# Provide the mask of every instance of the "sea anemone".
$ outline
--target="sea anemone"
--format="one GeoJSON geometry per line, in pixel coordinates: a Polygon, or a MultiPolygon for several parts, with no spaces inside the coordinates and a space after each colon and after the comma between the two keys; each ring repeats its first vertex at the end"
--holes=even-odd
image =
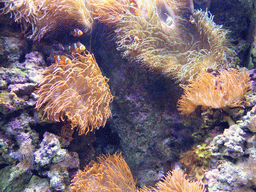
{"type": "Polygon", "coordinates": [[[113,154],[115,155],[110,155],[98,157],[98,162],[94,162],[92,166],[88,166],[82,171],[78,171],[71,184],[71,191],[74,192],[80,191],[87,192],[125,192],[165,192],[170,191],[185,192],[205,192],[205,186],[199,182],[189,182],[186,178],[186,176],[183,171],[179,169],[175,169],[171,172],[170,170],[164,179],[156,184],[156,188],[147,188],[145,187],[141,189],[136,188],[135,182],[129,168],[121,154],[113,154]]]}
{"type": "Polygon", "coordinates": [[[173,0],[169,1],[161,0],[148,1],[142,0],[135,1],[135,4],[126,4],[122,7],[119,5],[123,2],[116,0],[112,0],[112,4],[108,4],[108,8],[103,11],[98,10],[96,13],[101,22],[107,23],[116,17],[114,24],[116,35],[117,49],[121,51],[123,56],[130,60],[134,60],[141,63],[151,70],[175,79],[179,82],[182,82],[193,79],[200,73],[203,68],[216,68],[220,69],[228,66],[234,56],[234,52],[227,37],[228,31],[217,25],[213,21],[213,17],[210,13],[199,10],[193,10],[193,2],[190,0],[173,0]],[[121,7],[113,15],[112,10],[115,9],[117,4],[121,7]]]}
{"type": "Polygon", "coordinates": [[[129,167],[126,163],[124,159],[121,154],[115,154],[110,156],[110,155],[98,157],[98,163],[95,162],[92,167],[86,167],[83,171],[79,171],[72,181],[71,186],[71,191],[74,192],[78,191],[89,192],[95,191],[100,192],[108,192],[118,191],[135,192],[136,190],[135,182],[133,178],[129,167]]]}
{"type": "Polygon", "coordinates": [[[21,23],[21,28],[22,32],[26,34],[29,38],[35,41],[39,40],[46,35],[47,36],[51,36],[56,34],[56,31],[60,32],[61,31],[72,30],[77,26],[85,32],[91,31],[93,20],[90,11],[90,4],[88,0],[75,0],[77,1],[69,0],[0,0],[0,2],[4,2],[4,8],[0,11],[4,14],[10,13],[12,18],[14,17],[15,22],[21,23]]]}
{"type": "Polygon", "coordinates": [[[245,94],[250,90],[250,85],[249,81],[250,79],[246,72],[240,72],[235,69],[230,68],[225,70],[221,70],[211,73],[205,71],[196,79],[192,81],[186,85],[182,85],[183,90],[184,88],[184,93],[181,97],[178,102],[178,109],[182,115],[186,115],[190,114],[194,112],[198,106],[200,106],[205,109],[210,108],[227,110],[227,108],[236,107],[243,107],[242,103],[244,99],[245,94]]]}
{"type": "Polygon", "coordinates": [[[41,108],[45,103],[44,116],[47,115],[48,119],[51,119],[55,121],[64,121],[66,116],[71,122],[72,128],[79,126],[79,134],[86,134],[91,131],[105,125],[106,122],[111,113],[109,105],[113,98],[110,91],[109,86],[107,83],[108,79],[102,76],[100,69],[93,55],[89,54],[85,55],[80,55],[78,54],[73,57],[71,64],[63,64],[57,63],[53,64],[45,70],[44,74],[38,89],[39,98],[36,104],[37,109],[41,108]]]}
{"type": "Polygon", "coordinates": [[[172,172],[168,172],[162,182],[159,182],[156,184],[157,190],[155,191],[160,192],[174,191],[181,192],[205,192],[206,190],[203,184],[198,181],[196,182],[190,182],[186,179],[186,175],[182,170],[178,169],[174,169],[172,172]]]}

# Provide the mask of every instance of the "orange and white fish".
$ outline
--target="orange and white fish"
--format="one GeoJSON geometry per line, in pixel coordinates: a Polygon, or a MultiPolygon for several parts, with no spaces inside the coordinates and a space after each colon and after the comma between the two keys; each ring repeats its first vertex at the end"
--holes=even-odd
{"type": "Polygon", "coordinates": [[[83,50],[84,52],[86,48],[85,47],[82,43],[78,42],[77,43],[73,43],[70,47],[69,45],[68,48],[72,53],[79,53],[79,54],[83,52],[83,50]]]}
{"type": "Polygon", "coordinates": [[[130,0],[130,6],[131,6],[130,10],[136,17],[138,14],[138,5],[136,1],[134,0],[130,0]]]}
{"type": "Polygon", "coordinates": [[[80,29],[76,28],[74,30],[69,33],[75,37],[79,37],[83,35],[83,33],[80,29]]]}
{"type": "Polygon", "coordinates": [[[191,14],[190,17],[189,22],[193,24],[197,23],[196,22],[195,19],[191,14]]]}
{"type": "Polygon", "coordinates": [[[64,64],[65,65],[66,64],[67,65],[72,63],[71,59],[70,59],[67,57],[63,55],[54,55],[54,57],[55,63],[64,64]]]}
{"type": "Polygon", "coordinates": [[[125,44],[127,45],[131,44],[135,42],[139,42],[140,41],[138,37],[134,35],[131,35],[127,36],[124,40],[125,44]]]}

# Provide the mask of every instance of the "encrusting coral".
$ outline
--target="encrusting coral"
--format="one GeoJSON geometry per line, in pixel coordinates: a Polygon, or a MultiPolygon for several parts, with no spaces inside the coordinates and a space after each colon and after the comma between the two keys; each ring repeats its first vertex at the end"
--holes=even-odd
{"type": "Polygon", "coordinates": [[[204,145],[199,145],[195,148],[193,147],[192,149],[182,153],[180,157],[179,163],[180,163],[185,170],[185,172],[191,180],[204,180],[204,173],[209,170],[210,167],[209,166],[211,162],[211,157],[212,153],[208,150],[210,149],[206,149],[206,144],[202,144],[204,145]]]}
{"type": "Polygon", "coordinates": [[[181,97],[178,102],[178,109],[182,115],[187,115],[193,113],[199,105],[200,107],[207,108],[222,109],[224,110],[230,107],[243,107],[242,103],[245,95],[250,89],[250,85],[249,81],[250,79],[246,72],[240,72],[235,69],[230,68],[226,70],[221,70],[211,73],[205,71],[194,80],[189,83],[191,84],[183,85],[182,86],[184,90],[184,94],[181,97]]]}
{"type": "Polygon", "coordinates": [[[171,172],[168,172],[165,178],[161,181],[156,184],[156,188],[146,188],[140,189],[136,188],[135,182],[132,176],[130,169],[121,154],[113,154],[115,155],[110,155],[98,157],[98,162],[96,162],[90,167],[86,167],[84,171],[79,171],[72,181],[71,188],[72,192],[109,192],[136,192],[134,191],[141,192],[179,192],[205,192],[205,186],[199,182],[189,182],[186,178],[186,176],[181,169],[175,169],[171,172]]]}
{"type": "Polygon", "coordinates": [[[79,134],[86,134],[91,131],[105,125],[106,122],[111,113],[109,105],[113,98],[107,83],[108,79],[102,76],[100,69],[93,55],[89,53],[86,55],[82,55],[76,54],[73,58],[71,64],[63,64],[57,63],[53,64],[45,70],[44,75],[40,84],[37,93],[39,94],[39,98],[36,104],[37,109],[41,108],[45,103],[44,114],[50,119],[57,121],[64,121],[66,116],[71,122],[72,128],[79,125],[79,134]]]}
{"type": "Polygon", "coordinates": [[[90,5],[89,1],[85,0],[41,0],[0,0],[0,2],[4,2],[4,8],[0,11],[5,14],[10,13],[12,17],[14,17],[15,22],[21,23],[23,33],[27,34],[28,37],[34,41],[39,40],[46,35],[52,35],[56,34],[56,31],[70,30],[76,27],[78,27],[85,32],[90,31],[92,27],[93,20],[90,11],[90,5]],[[30,30],[30,29],[32,29],[32,35],[30,30]]]}
{"type": "Polygon", "coordinates": [[[166,76],[171,76],[177,80],[183,82],[187,80],[192,79],[204,68],[223,68],[228,66],[231,61],[234,54],[227,36],[227,31],[213,22],[213,16],[208,12],[204,12],[200,10],[194,11],[192,0],[169,0],[171,1],[157,0],[150,1],[142,0],[133,1],[117,0],[106,1],[100,0],[94,0],[92,4],[93,10],[100,21],[115,26],[116,40],[118,46],[118,50],[122,51],[123,56],[129,59],[141,62],[150,69],[166,76]]]}

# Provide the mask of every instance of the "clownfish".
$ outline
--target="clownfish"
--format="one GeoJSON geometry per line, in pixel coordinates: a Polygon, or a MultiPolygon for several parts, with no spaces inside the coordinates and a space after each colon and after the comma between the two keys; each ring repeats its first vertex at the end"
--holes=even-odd
{"type": "Polygon", "coordinates": [[[138,6],[135,0],[130,0],[130,6],[131,6],[130,10],[136,17],[138,14],[138,6]]]}
{"type": "Polygon", "coordinates": [[[74,30],[69,33],[75,37],[79,37],[83,35],[83,33],[80,29],[76,28],[74,30]]]}
{"type": "Polygon", "coordinates": [[[139,38],[137,36],[131,35],[129,36],[127,36],[124,40],[125,44],[127,45],[131,44],[135,42],[139,42],[139,38]]]}
{"type": "Polygon", "coordinates": [[[72,53],[79,53],[79,54],[83,52],[83,50],[84,52],[86,48],[85,47],[82,43],[78,42],[77,43],[73,43],[70,47],[69,45],[68,48],[72,53]]]}
{"type": "Polygon", "coordinates": [[[55,63],[64,64],[66,64],[67,65],[72,63],[71,59],[70,59],[67,57],[63,55],[54,55],[54,57],[55,63]]]}
{"type": "Polygon", "coordinates": [[[191,14],[190,17],[189,22],[193,24],[197,23],[196,22],[195,19],[191,14]]]}

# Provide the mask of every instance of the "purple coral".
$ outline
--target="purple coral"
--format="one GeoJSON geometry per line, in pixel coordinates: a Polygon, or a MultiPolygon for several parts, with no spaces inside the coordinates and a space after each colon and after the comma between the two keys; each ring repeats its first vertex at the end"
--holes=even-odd
{"type": "Polygon", "coordinates": [[[74,153],[69,153],[67,149],[61,149],[61,147],[59,139],[54,134],[47,132],[45,132],[43,136],[44,138],[42,142],[40,144],[40,148],[34,153],[35,157],[35,162],[36,162],[38,166],[38,170],[39,170],[43,167],[49,167],[49,171],[44,172],[43,175],[47,176],[50,180],[50,187],[55,189],[63,191],[67,188],[66,184],[69,183],[69,172],[67,172],[71,169],[78,169],[79,167],[79,158],[77,153],[73,152],[74,153]]]}
{"type": "Polygon", "coordinates": [[[251,88],[255,93],[256,89],[256,69],[251,69],[253,70],[249,70],[248,73],[249,77],[250,77],[251,84],[251,88]]]}
{"type": "Polygon", "coordinates": [[[50,164],[52,159],[56,153],[61,147],[60,148],[60,143],[56,136],[55,135],[48,132],[45,132],[43,136],[44,138],[42,142],[40,144],[40,148],[36,151],[34,155],[35,155],[35,162],[39,164],[40,166],[44,166],[50,164]]]}
{"type": "Polygon", "coordinates": [[[210,149],[212,153],[213,156],[228,156],[236,159],[245,153],[244,149],[245,147],[245,142],[246,138],[245,137],[246,133],[237,125],[232,125],[232,126],[224,131],[224,133],[215,137],[214,138],[210,144],[210,149]]]}
{"type": "Polygon", "coordinates": [[[26,54],[25,58],[25,62],[22,64],[25,65],[28,63],[33,63],[40,66],[45,66],[45,62],[43,57],[42,54],[36,51],[34,52],[32,52],[28,54],[26,54]]]}

